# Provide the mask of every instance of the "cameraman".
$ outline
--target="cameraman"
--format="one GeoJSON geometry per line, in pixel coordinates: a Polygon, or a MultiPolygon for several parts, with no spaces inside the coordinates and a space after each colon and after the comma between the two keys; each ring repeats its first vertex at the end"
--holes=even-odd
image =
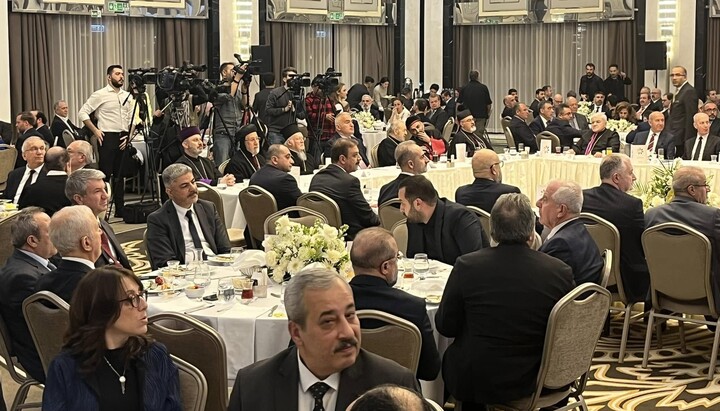
{"type": "Polygon", "coordinates": [[[310,133],[318,139],[320,151],[323,153],[329,152],[330,148],[330,142],[336,132],[335,125],[335,120],[336,110],[333,102],[331,98],[327,97],[326,91],[320,86],[322,82],[320,75],[313,80],[312,87],[312,91],[306,95],[305,102],[305,107],[307,115],[308,129],[310,133]]]}
{"type": "Polygon", "coordinates": [[[240,92],[238,92],[242,78],[248,65],[236,66],[232,62],[227,62],[220,65],[221,83],[218,89],[218,95],[214,103],[214,112],[213,155],[215,163],[218,166],[230,158],[233,152],[233,137],[241,125],[243,112],[246,102],[247,84],[243,82],[240,92]]]}
{"type": "Polygon", "coordinates": [[[288,85],[288,81],[297,75],[297,69],[293,67],[287,67],[282,70],[282,85],[274,89],[269,93],[265,111],[265,116],[267,120],[268,134],[269,144],[283,144],[285,140],[281,131],[288,125],[296,122],[292,94],[288,85]]]}

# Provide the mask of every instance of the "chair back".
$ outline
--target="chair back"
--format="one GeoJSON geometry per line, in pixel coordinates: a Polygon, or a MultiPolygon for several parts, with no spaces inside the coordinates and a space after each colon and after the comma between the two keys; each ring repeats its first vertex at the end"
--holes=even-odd
{"type": "Polygon", "coordinates": [[[509,127],[503,127],[503,132],[505,136],[508,148],[516,148],[516,144],[514,138],[514,137],[509,127]]]}
{"type": "Polygon", "coordinates": [[[553,133],[548,131],[541,131],[536,137],[538,149],[540,148],[542,140],[551,140],[551,152],[554,152],[556,147],[561,147],[561,145],[559,137],[553,133]]]}
{"type": "Polygon", "coordinates": [[[359,320],[371,319],[381,321],[387,325],[372,329],[361,328],[362,348],[393,361],[410,370],[414,375],[417,371],[422,343],[422,337],[420,331],[412,322],[382,311],[368,309],[370,310],[358,310],[356,314],[359,320]]]}
{"type": "Polygon", "coordinates": [[[150,262],[152,269],[156,269],[159,267],[156,267],[152,266],[153,258],[152,260],[150,249],[148,246],[147,237],[147,229],[145,229],[143,233],[143,237],[142,237],[145,250],[145,254],[148,261],[150,262]]]}
{"type": "Polygon", "coordinates": [[[601,281],[600,285],[604,288],[607,288],[608,281],[612,270],[613,257],[613,253],[610,249],[606,249],[602,253],[604,264],[602,272],[601,281]]]}
{"type": "Polygon", "coordinates": [[[64,335],[69,325],[69,304],[52,292],[46,291],[40,291],[25,299],[22,306],[23,314],[42,364],[45,374],[47,374],[51,362],[62,350],[64,335]]]}
{"type": "Polygon", "coordinates": [[[67,147],[71,144],[71,143],[75,141],[74,135],[67,129],[62,132],[61,138],[62,138],[66,148],[67,147]]]}
{"type": "Polygon", "coordinates": [[[340,210],[338,204],[333,199],[326,195],[318,192],[311,192],[313,191],[300,195],[297,201],[297,205],[303,207],[313,210],[325,216],[328,224],[339,229],[342,224],[342,219],[340,210]]]}
{"type": "Polygon", "coordinates": [[[596,345],[603,329],[611,301],[610,293],[598,285],[590,283],[586,283],[577,287],[556,303],[551,312],[548,319],[540,368],[538,374],[536,389],[532,396],[527,399],[531,402],[523,409],[535,409],[543,389],[558,390],[575,382],[580,379],[585,379],[591,364],[596,345]]]}
{"type": "Polygon", "coordinates": [[[214,189],[209,185],[205,183],[197,181],[196,183],[198,191],[198,196],[199,198],[213,203],[214,204],[223,224],[227,227],[225,220],[224,205],[221,195],[214,189]]]}
{"type": "Polygon", "coordinates": [[[0,238],[7,239],[6,241],[8,241],[4,247],[0,247],[0,267],[4,266],[9,258],[12,254],[14,249],[11,245],[9,239],[11,238],[10,233],[11,228],[14,224],[17,218],[18,212],[0,220],[0,238]]]}
{"type": "Polygon", "coordinates": [[[314,226],[317,221],[327,224],[327,219],[321,214],[308,208],[299,206],[290,206],[272,214],[265,220],[264,227],[264,233],[267,235],[276,235],[276,222],[281,217],[295,211],[299,212],[303,216],[299,217],[290,217],[289,220],[308,227],[314,226]]]}
{"type": "Polygon", "coordinates": [[[580,218],[583,222],[590,235],[593,239],[601,253],[605,250],[610,250],[612,258],[611,270],[608,279],[607,286],[617,285],[619,298],[626,304],[627,300],[620,272],[620,235],[618,229],[610,222],[592,213],[584,212],[580,214],[580,218]]]}
{"type": "Polygon", "coordinates": [[[17,157],[17,150],[15,147],[5,144],[0,144],[0,148],[5,148],[0,151],[0,191],[2,191],[6,188],[8,176],[11,171],[14,170],[17,157]]]}
{"type": "Polygon", "coordinates": [[[223,175],[225,174],[225,170],[230,161],[230,159],[223,161],[218,167],[219,172],[223,175]]]}
{"type": "Polygon", "coordinates": [[[508,116],[501,118],[501,125],[503,129],[505,128],[509,128],[510,125],[512,120],[512,117],[508,116]]]}
{"type": "Polygon", "coordinates": [[[393,236],[396,241],[399,251],[405,255],[407,253],[408,235],[407,223],[407,219],[404,219],[397,222],[390,230],[393,236]]]}
{"type": "Polygon", "coordinates": [[[642,243],[650,275],[650,289],[653,307],[656,311],[662,309],[690,314],[708,314],[717,317],[711,282],[711,263],[712,251],[710,242],[706,236],[693,228],[677,223],[665,223],[647,229],[642,235],[642,243]]]}
{"type": "Polygon", "coordinates": [[[26,377],[19,374],[17,370],[22,368],[14,354],[12,340],[8,329],[4,319],[0,315],[0,354],[5,363],[0,366],[5,367],[11,377],[16,383],[21,384],[32,381],[34,381],[29,375],[26,377]]]}
{"type": "Polygon", "coordinates": [[[215,329],[196,319],[187,315],[169,312],[152,315],[148,320],[148,332],[154,338],[166,346],[169,353],[189,363],[198,368],[207,380],[207,402],[205,406],[205,411],[225,411],[228,406],[228,395],[227,360],[226,349],[223,339],[215,329]]]}
{"type": "Polygon", "coordinates": [[[467,208],[475,214],[479,219],[485,235],[488,237],[488,242],[492,241],[491,240],[490,233],[490,213],[475,206],[467,206],[467,208]]]}
{"type": "Polygon", "coordinates": [[[382,203],[378,208],[378,214],[382,227],[390,231],[396,223],[406,218],[402,212],[399,207],[401,201],[397,198],[393,198],[382,203]]]}
{"type": "Polygon", "coordinates": [[[179,391],[182,404],[182,411],[201,411],[205,409],[208,395],[208,384],[206,379],[202,372],[196,367],[189,363],[173,355],[170,356],[178,369],[179,391]]]}
{"type": "Polygon", "coordinates": [[[452,135],[454,128],[455,124],[453,119],[451,118],[450,118],[443,127],[442,132],[442,137],[445,141],[449,143],[452,139],[452,135]]]}
{"type": "Polygon", "coordinates": [[[375,167],[379,167],[378,152],[379,147],[379,143],[377,144],[371,148],[370,157],[370,161],[372,166],[375,167]]]}
{"type": "Polygon", "coordinates": [[[277,203],[273,195],[263,188],[255,185],[251,185],[239,192],[239,200],[247,225],[251,238],[252,248],[260,248],[264,235],[264,223],[268,216],[278,211],[277,203]]]}

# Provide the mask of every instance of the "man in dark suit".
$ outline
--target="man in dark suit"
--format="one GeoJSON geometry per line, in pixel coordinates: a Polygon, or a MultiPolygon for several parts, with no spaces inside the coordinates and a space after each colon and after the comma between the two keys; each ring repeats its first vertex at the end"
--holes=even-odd
{"type": "Polygon", "coordinates": [[[448,114],[441,106],[441,96],[437,94],[429,97],[430,110],[427,115],[430,122],[435,128],[441,136],[445,126],[450,118],[448,114]]]}
{"type": "Polygon", "coordinates": [[[251,177],[249,184],[259,186],[267,190],[274,196],[279,210],[296,205],[298,197],[300,197],[301,193],[296,180],[293,176],[289,174],[293,165],[292,155],[286,146],[278,144],[274,144],[270,146],[267,155],[268,159],[266,164],[251,177]]]}
{"type": "Polygon", "coordinates": [[[37,110],[33,110],[32,113],[36,118],[36,131],[42,136],[43,140],[45,140],[49,147],[53,147],[55,144],[55,138],[47,124],[48,122],[47,118],[43,112],[37,110]]]}
{"type": "Polygon", "coordinates": [[[95,268],[94,262],[98,259],[102,252],[101,243],[101,230],[97,224],[97,220],[90,208],[79,205],[65,207],[52,217],[49,227],[49,234],[53,243],[62,257],[56,268],[39,279],[35,287],[35,291],[51,291],[69,303],[78,283],[86,273],[95,268]]]}
{"type": "Polygon", "coordinates": [[[62,208],[72,204],[65,195],[65,186],[67,178],[67,167],[69,160],[68,154],[64,148],[60,147],[51,147],[45,155],[45,159],[43,168],[47,173],[44,178],[40,179],[34,184],[28,186],[23,192],[18,201],[18,208],[24,208],[30,206],[34,206],[41,207],[51,218],[55,212],[62,208]]]}
{"type": "Polygon", "coordinates": [[[706,176],[703,170],[697,167],[683,166],[674,173],[672,185],[675,196],[670,203],[651,208],[645,213],[645,227],[649,228],[667,222],[675,222],[687,225],[705,235],[710,242],[712,249],[711,269],[712,273],[712,288],[717,309],[720,309],[720,209],[706,205],[709,189],[706,176]]]}
{"type": "Polygon", "coordinates": [[[576,182],[555,180],[548,183],[543,195],[535,204],[539,208],[540,222],[551,231],[539,250],[564,262],[572,268],[575,283],[579,285],[586,282],[600,284],[604,263],[596,244],[583,223],[579,218],[583,202],[583,192],[576,182]]]}
{"type": "Polygon", "coordinates": [[[519,103],[516,100],[516,96],[510,95],[506,95],[503,99],[504,108],[501,114],[501,118],[512,117],[513,115],[513,111],[514,107],[519,103]]]}
{"type": "Polygon", "coordinates": [[[81,129],[74,125],[68,117],[69,111],[69,106],[65,100],[59,100],[54,103],[53,108],[55,115],[52,121],[50,128],[52,136],[57,139],[57,145],[63,147],[67,147],[63,138],[63,133],[66,129],[71,132],[75,140],[80,139],[79,130],[81,129]]]}
{"type": "Polygon", "coordinates": [[[114,232],[110,224],[99,216],[107,211],[108,201],[109,196],[106,190],[105,174],[99,170],[86,168],[82,168],[73,172],[68,176],[65,189],[65,195],[74,204],[88,206],[99,223],[101,231],[101,246],[102,252],[95,262],[95,267],[101,267],[109,264],[124,268],[131,269],[130,262],[114,232]]]}
{"type": "Polygon", "coordinates": [[[594,155],[598,153],[604,153],[608,147],[616,154],[620,149],[620,139],[618,133],[606,128],[607,122],[607,116],[603,113],[595,113],[590,117],[591,121],[590,130],[585,130],[580,140],[572,147],[576,154],[594,155]]]}
{"type": "Polygon", "coordinates": [[[683,159],[688,160],[711,161],[711,155],[717,155],[720,151],[720,137],[709,134],[710,124],[708,115],[704,113],[698,113],[693,116],[693,125],[697,131],[696,137],[685,142],[685,153],[683,159]]]}
{"type": "Polygon", "coordinates": [[[695,129],[693,125],[693,116],[698,110],[698,94],[692,85],[687,82],[687,72],[685,68],[681,66],[676,66],[671,69],[671,82],[676,89],[672,103],[668,120],[668,129],[675,139],[676,151],[676,156],[684,158],[686,142],[695,136],[695,129]]]}
{"type": "Polygon", "coordinates": [[[579,93],[582,99],[586,101],[590,101],[598,91],[604,92],[604,83],[601,77],[597,76],[594,72],[595,70],[595,66],[592,62],[585,65],[586,75],[581,77],[579,87],[579,93]]]}
{"type": "Polygon", "coordinates": [[[626,193],[632,188],[635,179],[631,159],[623,154],[613,154],[603,159],[600,168],[601,185],[590,189],[583,190],[583,202],[582,211],[594,214],[610,222],[618,229],[620,236],[620,273],[622,277],[625,292],[631,301],[643,301],[646,297],[649,285],[649,273],[641,241],[641,236],[645,228],[644,220],[643,205],[640,199],[626,193]]]}
{"type": "Polygon", "coordinates": [[[579,103],[575,97],[567,97],[567,105],[570,107],[572,115],[569,121],[570,125],[574,128],[578,130],[583,131],[589,128],[587,118],[584,114],[578,114],[579,103]]]}
{"type": "Polygon", "coordinates": [[[624,72],[620,71],[617,64],[611,64],[608,68],[608,77],[604,81],[604,90],[607,92],[608,96],[615,95],[618,99],[618,101],[627,101],[625,94],[625,86],[632,84],[632,80],[624,72]]]}
{"type": "Polygon", "coordinates": [[[651,111],[661,111],[663,110],[662,95],[661,90],[657,88],[653,88],[651,91],[650,96],[650,107],[649,107],[651,111]]]}
{"type": "MultiPolygon", "coordinates": [[[[514,114],[511,120],[509,127],[517,148],[521,142],[525,147],[529,147],[531,153],[537,152],[538,148],[535,133],[530,128],[527,123],[530,113],[528,107],[522,103],[518,103],[514,109],[514,114]]],[[[547,103],[545,100],[543,104],[547,103]]]]}
{"type": "Polygon", "coordinates": [[[426,253],[430,259],[436,260],[452,265],[462,255],[478,250],[490,243],[483,231],[479,218],[464,206],[452,202],[444,198],[438,198],[437,192],[430,181],[422,175],[409,176],[400,183],[398,196],[401,201],[400,209],[407,218],[408,237],[407,256],[411,258],[418,253],[426,253]]]}
{"type": "Polygon", "coordinates": [[[97,169],[97,165],[93,161],[94,156],[92,147],[90,143],[84,140],[76,140],[69,144],[67,148],[67,152],[70,158],[69,162],[70,168],[70,173],[85,167],[93,168],[97,169]]]}
{"type": "Polygon", "coordinates": [[[639,122],[648,120],[649,116],[653,111],[653,107],[650,101],[649,93],[641,92],[639,99],[639,106],[636,113],[636,120],[639,122]]]}
{"type": "Polygon", "coordinates": [[[399,145],[408,139],[408,131],[404,122],[397,120],[390,124],[387,130],[387,137],[378,144],[377,156],[378,164],[375,164],[376,167],[381,167],[392,166],[396,164],[395,153],[396,150],[399,145]]]}
{"type": "Polygon", "coordinates": [[[381,113],[377,105],[374,104],[372,98],[370,94],[364,94],[362,97],[360,102],[351,108],[359,112],[367,112],[371,114],[375,120],[382,120],[384,116],[384,113],[381,113]]]}
{"type": "Polygon", "coordinates": [[[37,207],[30,207],[20,211],[11,229],[10,240],[14,249],[13,253],[7,261],[0,274],[0,311],[10,334],[13,354],[17,357],[24,369],[36,380],[44,382],[45,377],[42,365],[23,315],[22,308],[23,301],[35,292],[35,285],[40,278],[56,267],[47,260],[58,252],[50,239],[49,233],[50,217],[37,207]]]}
{"type": "Polygon", "coordinates": [[[297,275],[289,282],[285,295],[285,305],[288,316],[288,330],[295,345],[272,357],[239,370],[230,397],[228,411],[254,410],[279,411],[304,409],[345,410],[353,400],[369,389],[382,384],[395,384],[420,391],[414,375],[396,363],[361,349],[360,326],[351,289],[345,280],[332,271],[324,269],[311,269],[297,275]]]}
{"type": "Polygon", "coordinates": [[[718,108],[717,104],[711,101],[707,101],[703,106],[703,112],[708,115],[710,123],[710,135],[720,136],[720,120],[717,119],[718,113],[718,108]]]}
{"type": "MultiPolygon", "coordinates": [[[[351,252],[351,259],[355,275],[350,282],[354,297],[356,309],[360,310],[369,309],[379,310],[405,319],[416,325],[422,334],[422,346],[416,375],[418,379],[433,381],[440,371],[440,358],[433,333],[433,329],[427,313],[425,300],[393,287],[397,281],[398,271],[398,247],[391,233],[381,227],[373,227],[361,231],[355,238],[351,252]]],[[[365,320],[360,323],[365,328],[377,328],[386,324],[379,321],[365,320]]]]}
{"type": "Polygon", "coordinates": [[[265,110],[270,91],[275,88],[275,73],[269,72],[260,74],[260,77],[263,88],[254,95],[252,107],[257,116],[263,123],[267,123],[266,111],[265,110]]]}
{"type": "Polygon", "coordinates": [[[456,113],[456,104],[457,106],[456,99],[455,90],[443,90],[441,93],[441,97],[443,104],[443,108],[447,113],[449,117],[455,117],[456,113]]]}
{"type": "Polygon", "coordinates": [[[536,95],[535,99],[530,104],[529,108],[533,117],[537,117],[539,114],[539,107],[541,102],[547,101],[544,92],[545,94],[544,89],[540,88],[535,91],[536,95]]]}
{"type": "Polygon", "coordinates": [[[164,203],[162,207],[148,216],[147,221],[147,241],[146,246],[151,256],[151,264],[154,269],[165,266],[169,260],[178,260],[182,264],[187,263],[186,256],[195,249],[202,248],[204,255],[216,255],[230,252],[230,244],[226,228],[221,220],[213,203],[198,199],[197,188],[190,167],[183,164],[172,164],[165,169],[162,174],[163,180],[169,200],[164,203]]]}
{"type": "Polygon", "coordinates": [[[571,269],[561,261],[531,249],[528,245],[534,236],[535,217],[528,199],[522,194],[507,194],[500,197],[491,214],[491,232],[500,245],[467,254],[457,260],[447,282],[441,302],[435,317],[436,327],[439,333],[454,340],[444,353],[442,373],[448,392],[463,403],[463,409],[480,410],[483,404],[503,403],[529,396],[535,387],[542,354],[548,317],[555,304],[574,287],[571,269]]]}
{"type": "MultiPolygon", "coordinates": [[[[638,132],[632,141],[632,145],[645,145],[647,152],[657,153],[661,147],[664,151],[664,157],[672,160],[675,156],[675,141],[669,131],[665,130],[665,118],[661,112],[654,111],[649,114],[647,125],[648,123],[650,130],[638,132]]],[[[628,134],[628,140],[630,139],[628,134]]]]}
{"type": "Polygon", "coordinates": [[[400,168],[401,172],[398,177],[382,186],[379,193],[378,204],[382,204],[387,201],[393,199],[398,198],[398,192],[400,183],[409,176],[422,174],[427,171],[427,165],[429,161],[425,155],[423,149],[412,141],[406,141],[398,145],[394,153],[396,161],[400,168]]]}
{"type": "Polygon", "coordinates": [[[301,175],[308,175],[313,174],[313,171],[318,168],[319,160],[314,157],[312,153],[306,151],[305,144],[305,139],[297,125],[292,124],[284,128],[282,132],[286,139],[285,144],[290,151],[293,161],[293,165],[299,167],[301,175]]]}
{"type": "Polygon", "coordinates": [[[580,130],[574,128],[570,123],[573,114],[569,106],[563,103],[561,103],[554,108],[555,116],[548,124],[545,130],[558,136],[561,146],[566,147],[572,147],[575,138],[581,138],[582,134],[580,130]]]}
{"type": "Polygon", "coordinates": [[[359,150],[359,154],[363,163],[362,169],[370,166],[370,162],[367,156],[367,150],[362,139],[354,135],[355,128],[351,114],[344,112],[337,115],[335,121],[335,127],[336,131],[332,138],[329,140],[326,151],[323,153],[325,158],[330,157],[332,147],[336,141],[343,139],[349,139],[355,142],[359,150]]]}
{"type": "MultiPolygon", "coordinates": [[[[23,111],[16,118],[16,127],[19,135],[15,143],[15,147],[19,148],[23,147],[24,142],[30,137],[38,137],[44,141],[43,137],[35,128],[37,123],[34,115],[29,111],[23,111]]],[[[15,168],[25,167],[26,163],[23,150],[18,149],[18,153],[15,168]]]]}
{"type": "Polygon", "coordinates": [[[461,90],[457,102],[463,105],[465,109],[470,111],[474,120],[478,135],[483,135],[487,124],[487,120],[492,107],[492,100],[488,89],[486,85],[479,82],[479,72],[475,70],[469,71],[469,81],[461,90]]]}
{"type": "Polygon", "coordinates": [[[368,95],[372,94],[375,85],[375,81],[373,77],[369,76],[365,76],[363,84],[359,83],[354,84],[348,91],[347,98],[348,104],[352,107],[359,103],[361,100],[363,95],[368,94],[368,95]]]}
{"type": "Polygon", "coordinates": [[[552,120],[554,110],[552,102],[547,100],[540,103],[539,108],[540,112],[529,125],[530,130],[536,135],[545,130],[548,124],[552,120]]]}
{"type": "Polygon", "coordinates": [[[12,200],[13,203],[18,204],[20,198],[24,191],[39,180],[45,177],[47,170],[43,167],[46,150],[45,142],[40,137],[32,136],[25,140],[22,146],[18,150],[26,161],[24,166],[15,169],[8,174],[7,185],[2,194],[2,198],[12,200]]]}
{"type": "Polygon", "coordinates": [[[495,151],[484,149],[476,152],[472,159],[472,165],[473,175],[475,179],[473,183],[459,187],[456,191],[455,196],[455,201],[460,204],[467,206],[475,206],[489,213],[497,200],[502,195],[508,193],[521,193],[517,187],[502,183],[502,163],[495,151]]]}
{"type": "Polygon", "coordinates": [[[338,204],[341,212],[342,223],[348,225],[347,239],[352,240],[357,233],[364,228],[377,226],[381,223],[376,213],[372,211],[369,204],[363,195],[360,185],[360,181],[349,173],[356,171],[361,159],[357,143],[351,139],[339,139],[333,145],[331,151],[332,164],[319,171],[312,179],[308,190],[319,192],[328,196],[338,204]]]}
{"type": "Polygon", "coordinates": [[[232,173],[223,175],[212,161],[200,155],[204,147],[200,129],[194,125],[180,130],[177,136],[181,143],[183,153],[176,163],[188,165],[192,170],[195,180],[215,187],[220,182],[232,187],[235,183],[235,177],[232,173]]]}

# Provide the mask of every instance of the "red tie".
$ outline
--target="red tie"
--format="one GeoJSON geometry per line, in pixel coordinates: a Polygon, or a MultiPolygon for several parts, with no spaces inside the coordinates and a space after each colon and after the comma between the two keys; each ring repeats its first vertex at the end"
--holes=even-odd
{"type": "Polygon", "coordinates": [[[647,146],[648,152],[652,153],[653,151],[655,138],[657,134],[653,133],[649,142],[648,143],[648,148],[647,146]]]}
{"type": "Polygon", "coordinates": [[[118,260],[114,258],[110,248],[109,240],[104,231],[101,230],[101,246],[103,251],[107,254],[109,259],[113,262],[112,264],[119,268],[122,267],[118,260]]]}

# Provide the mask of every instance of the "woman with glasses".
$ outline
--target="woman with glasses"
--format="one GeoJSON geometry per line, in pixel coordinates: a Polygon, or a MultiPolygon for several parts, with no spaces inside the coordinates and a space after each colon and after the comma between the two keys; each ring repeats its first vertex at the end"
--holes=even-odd
{"type": "Polygon", "coordinates": [[[106,266],[89,272],[79,283],[71,302],[69,327],[66,334],[63,350],[50,365],[43,394],[43,410],[181,410],[177,370],[165,348],[147,336],[147,304],[143,296],[143,286],[137,277],[128,269],[106,266]]]}

